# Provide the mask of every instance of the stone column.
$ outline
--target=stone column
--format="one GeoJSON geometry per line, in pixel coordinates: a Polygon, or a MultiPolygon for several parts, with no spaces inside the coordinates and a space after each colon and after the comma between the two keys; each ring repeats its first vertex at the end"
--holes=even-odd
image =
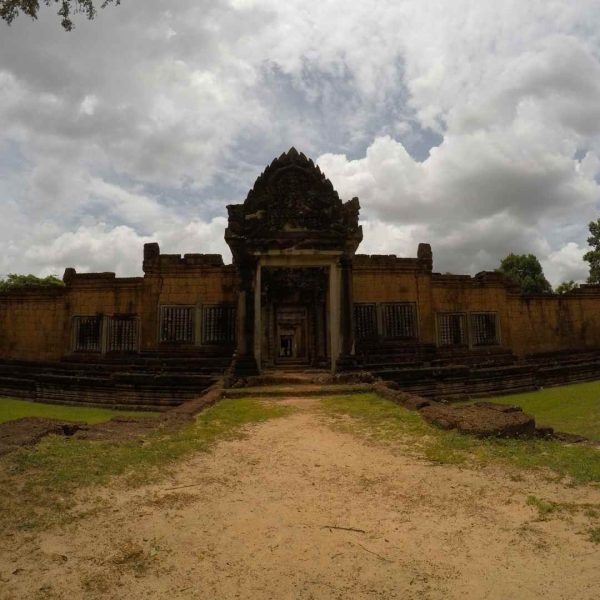
{"type": "Polygon", "coordinates": [[[332,373],[336,373],[338,357],[340,353],[340,293],[339,270],[337,263],[332,263],[329,267],[329,341],[331,368],[332,373]]]}
{"type": "Polygon", "coordinates": [[[340,260],[341,274],[340,324],[340,335],[341,339],[340,352],[340,356],[338,362],[338,370],[353,365],[355,349],[353,303],[352,257],[343,256],[340,260]]]}
{"type": "Polygon", "coordinates": [[[237,353],[235,369],[235,374],[240,377],[258,374],[257,362],[254,355],[255,323],[255,303],[256,261],[246,261],[238,265],[240,277],[240,289],[238,295],[238,302],[237,353]]]}
{"type": "Polygon", "coordinates": [[[261,265],[259,261],[255,268],[254,287],[253,300],[254,304],[253,308],[254,312],[253,335],[254,339],[253,348],[253,353],[258,371],[261,369],[261,355],[263,334],[262,329],[261,291],[261,265]]]}

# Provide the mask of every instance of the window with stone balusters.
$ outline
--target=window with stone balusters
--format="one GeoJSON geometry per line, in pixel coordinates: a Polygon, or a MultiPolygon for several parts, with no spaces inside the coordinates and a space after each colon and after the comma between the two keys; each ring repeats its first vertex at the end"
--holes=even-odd
{"type": "Polygon", "coordinates": [[[231,305],[215,305],[211,306],[204,306],[202,312],[202,343],[209,344],[219,344],[232,343],[235,339],[235,307],[231,305]]]}
{"type": "Polygon", "coordinates": [[[378,334],[377,327],[377,317],[376,304],[358,303],[354,305],[355,330],[356,340],[369,340],[376,339],[378,334]]]}
{"type": "Polygon", "coordinates": [[[77,316],[73,318],[74,342],[74,351],[79,352],[101,352],[102,346],[102,324],[103,320],[102,316],[97,315],[95,316],[77,316]]]}
{"type": "Polygon", "coordinates": [[[438,345],[446,347],[453,346],[463,346],[468,344],[466,325],[466,317],[464,313],[439,313],[437,316],[437,323],[438,345]]]}
{"type": "Polygon", "coordinates": [[[137,352],[139,348],[139,320],[136,316],[130,315],[116,315],[108,319],[108,327],[107,352],[125,352],[123,353],[137,352]]]}
{"type": "Polygon", "coordinates": [[[406,302],[400,303],[390,303],[382,304],[381,308],[382,312],[382,325],[384,337],[390,339],[403,339],[408,340],[417,338],[417,324],[416,307],[414,303],[406,302]]]}
{"type": "Polygon", "coordinates": [[[499,342],[499,332],[497,314],[492,312],[479,312],[470,314],[470,325],[471,343],[473,347],[497,345],[499,342]]]}
{"type": "Polygon", "coordinates": [[[160,322],[159,329],[160,333],[159,338],[161,342],[192,344],[194,341],[194,318],[195,306],[162,306],[160,310],[160,322]]]}

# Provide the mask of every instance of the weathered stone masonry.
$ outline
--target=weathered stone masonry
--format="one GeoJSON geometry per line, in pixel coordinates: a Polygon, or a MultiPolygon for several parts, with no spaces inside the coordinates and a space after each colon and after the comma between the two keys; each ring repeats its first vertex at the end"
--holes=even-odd
{"type": "Polygon", "coordinates": [[[0,295],[0,393],[60,402],[83,402],[147,407],[175,405],[205,389],[234,360],[239,377],[269,369],[309,366],[334,371],[364,368],[419,394],[448,398],[530,388],[542,385],[600,377],[600,287],[586,285],[566,295],[522,296],[515,285],[498,273],[484,272],[474,277],[434,273],[431,246],[420,243],[416,259],[355,254],[363,235],[358,223],[359,199],[342,202],[327,178],[312,161],[293,149],[272,162],[257,180],[243,204],[229,206],[229,224],[224,236],[233,253],[233,264],[225,265],[220,255],[193,254],[179,255],[161,254],[158,243],[144,245],[143,277],[118,278],[112,273],[81,274],[66,268],[63,288],[17,289],[0,295]]]}

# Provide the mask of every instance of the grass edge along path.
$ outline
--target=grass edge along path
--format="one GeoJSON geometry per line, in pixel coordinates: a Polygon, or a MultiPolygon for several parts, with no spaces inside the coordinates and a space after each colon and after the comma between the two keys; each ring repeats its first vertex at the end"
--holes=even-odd
{"type": "Polygon", "coordinates": [[[550,387],[527,393],[485,398],[486,401],[520,406],[524,412],[534,416],[538,425],[554,427],[557,431],[576,434],[595,440],[600,440],[600,382],[595,381],[555,387],[550,387]]]}
{"type": "Polygon", "coordinates": [[[95,424],[105,422],[116,416],[127,416],[150,417],[159,415],[161,413],[148,411],[131,411],[92,407],[40,403],[27,400],[4,397],[0,397],[0,424],[25,417],[39,417],[64,421],[83,422],[90,424],[95,424]]]}
{"type": "Polygon", "coordinates": [[[572,484],[600,483],[600,450],[594,447],[569,445],[554,440],[530,439],[479,438],[436,428],[426,423],[417,412],[410,411],[373,393],[323,398],[322,407],[330,416],[338,417],[337,426],[344,430],[357,433],[373,440],[398,444],[404,451],[440,464],[461,464],[467,466],[483,466],[495,461],[523,469],[549,469],[562,478],[568,478],[572,484]]]}
{"type": "Polygon", "coordinates": [[[76,505],[75,490],[106,484],[112,477],[121,476],[124,483],[130,486],[137,486],[166,477],[170,471],[169,467],[178,460],[194,452],[207,451],[218,441],[242,436],[244,426],[287,415],[294,411],[291,407],[269,404],[259,399],[244,398],[240,399],[224,399],[197,415],[189,425],[176,432],[157,431],[142,439],[124,442],[92,441],[50,435],[33,448],[24,448],[0,458],[0,518],[0,530],[18,529],[33,530],[73,520],[76,516],[72,510],[76,505]]]}

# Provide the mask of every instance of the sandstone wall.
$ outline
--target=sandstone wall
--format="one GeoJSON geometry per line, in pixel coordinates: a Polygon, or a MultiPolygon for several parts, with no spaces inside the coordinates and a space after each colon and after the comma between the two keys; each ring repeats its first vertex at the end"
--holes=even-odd
{"type": "Polygon", "coordinates": [[[358,255],[354,259],[353,276],[353,299],[355,303],[412,302],[416,304],[419,341],[425,343],[434,343],[434,330],[432,296],[431,263],[426,260],[416,258],[399,258],[395,256],[377,255],[372,256],[358,255]]]}
{"type": "Polygon", "coordinates": [[[360,303],[416,302],[420,342],[436,344],[436,314],[446,312],[468,313],[477,312],[492,312],[498,316],[500,346],[511,349],[517,356],[560,351],[600,349],[600,286],[584,286],[566,295],[522,296],[516,286],[497,273],[486,272],[473,277],[432,273],[420,259],[399,259],[393,256],[357,256],[354,267],[353,301],[360,303]]]}
{"type": "Polygon", "coordinates": [[[59,289],[44,289],[0,294],[0,358],[20,360],[56,360],[63,354],[65,338],[69,335],[66,319],[67,305],[65,290],[59,289]]]}
{"type": "MultiPolygon", "coordinates": [[[[131,314],[140,316],[140,349],[144,351],[167,349],[158,342],[159,310],[160,305],[194,306],[200,320],[202,306],[224,304],[235,305],[238,277],[236,269],[230,265],[224,265],[221,257],[214,255],[162,255],[153,244],[144,254],[144,278],[116,278],[113,273],[77,274],[72,268],[65,271],[65,288],[41,288],[0,294],[0,359],[35,360],[58,360],[72,350],[71,325],[74,316],[115,315],[131,314]]],[[[437,344],[436,315],[443,312],[492,312],[498,315],[500,346],[511,350],[518,356],[559,351],[600,349],[600,286],[586,286],[563,296],[521,296],[515,286],[496,273],[483,273],[473,277],[432,273],[430,257],[398,258],[394,256],[371,256],[357,255],[354,262],[353,296],[356,303],[413,302],[416,307],[418,326],[418,342],[426,344],[437,344]]]]}
{"type": "Polygon", "coordinates": [[[510,294],[507,299],[507,318],[511,333],[510,344],[516,355],[521,355],[569,350],[590,350],[600,348],[600,290],[593,286],[585,286],[580,290],[563,296],[541,297],[522,297],[510,294]]]}
{"type": "Polygon", "coordinates": [[[0,294],[0,359],[33,360],[57,360],[71,353],[73,348],[72,331],[73,318],[77,316],[95,316],[136,315],[140,320],[140,350],[151,351],[166,349],[158,340],[160,305],[193,306],[197,313],[196,321],[200,322],[202,307],[206,305],[236,304],[237,272],[232,266],[224,266],[221,256],[207,255],[158,255],[153,259],[144,258],[145,277],[117,278],[114,273],[77,274],[74,269],[67,269],[64,278],[65,288],[37,288],[0,294]]]}

